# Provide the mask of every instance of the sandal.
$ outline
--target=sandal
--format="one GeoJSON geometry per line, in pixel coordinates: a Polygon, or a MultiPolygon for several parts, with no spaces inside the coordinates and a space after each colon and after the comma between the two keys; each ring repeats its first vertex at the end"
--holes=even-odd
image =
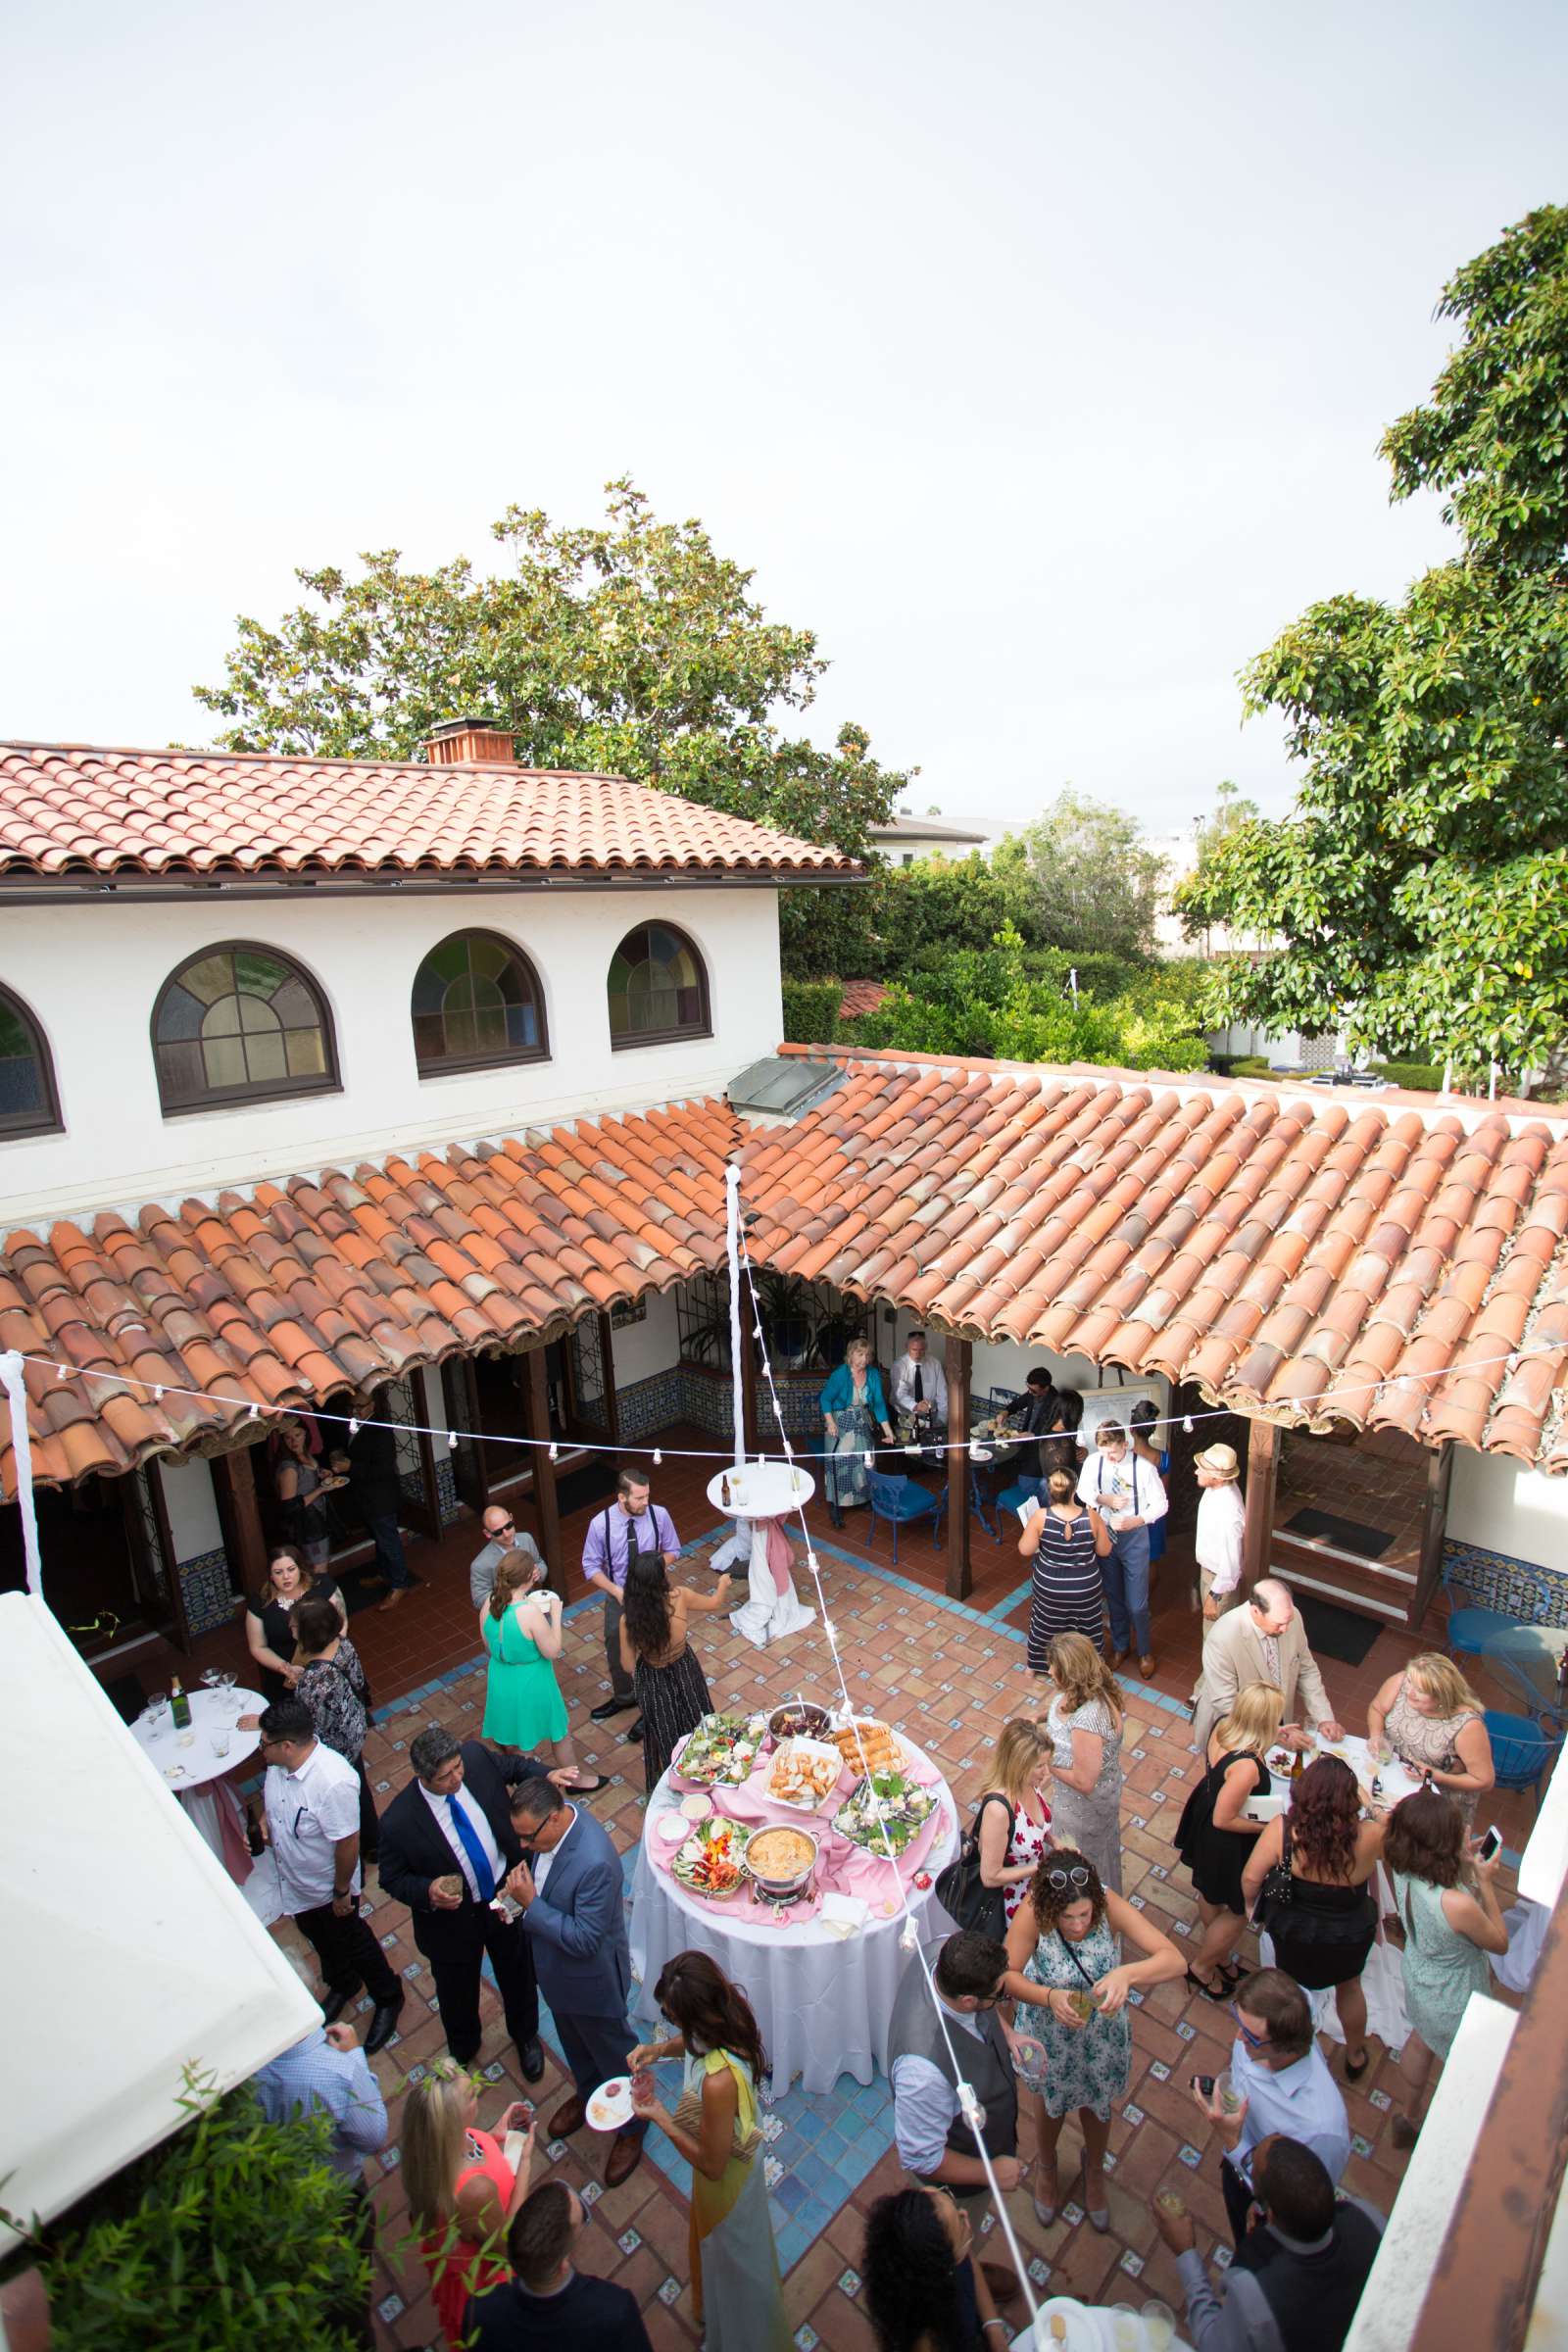
{"type": "Polygon", "coordinates": [[[1037,2157],[1036,2170],[1039,2187],[1047,2187],[1048,2181],[1052,2202],[1044,2202],[1039,2194],[1032,2195],[1033,2208],[1037,2221],[1045,2228],[1053,2227],[1057,2217],[1059,2193],[1056,2160],[1054,2155],[1048,2162],[1037,2157]]]}
{"type": "Polygon", "coordinates": [[[1225,1984],[1229,1993],[1233,1994],[1239,1985],[1250,1972],[1244,1965],[1238,1964],[1221,1964],[1216,1968],[1216,1973],[1225,1984]]]}
{"type": "Polygon", "coordinates": [[[1190,1967],[1185,1970],[1186,1984],[1194,1990],[1216,2004],[1223,2005],[1229,2002],[1231,1989],[1223,1975],[1223,1971],[1218,1971],[1221,1980],[1218,1990],[1211,1984],[1204,1983],[1190,1967]]]}

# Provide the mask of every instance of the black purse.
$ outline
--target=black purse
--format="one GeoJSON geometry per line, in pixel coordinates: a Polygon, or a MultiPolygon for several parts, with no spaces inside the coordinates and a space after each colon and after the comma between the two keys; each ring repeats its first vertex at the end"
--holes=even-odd
{"type": "Polygon", "coordinates": [[[1001,1942],[1005,1940],[1006,1922],[1004,1888],[986,1886],[980,1875],[979,1823],[987,1803],[1002,1802],[1007,1814],[1007,1838],[1004,1852],[1009,1846],[1016,1814],[1007,1799],[995,1791],[981,1799],[972,1828],[963,1835],[957,1856],[934,1879],[934,1893],[959,1929],[984,1934],[1001,1942]]]}
{"type": "Polygon", "coordinates": [[[1267,1930],[1270,1917],[1277,1910],[1289,1905],[1293,1899],[1293,1879],[1290,1864],[1290,1824],[1288,1814],[1283,1821],[1281,1855],[1265,1875],[1253,1914],[1254,1924],[1261,1930],[1267,1930]]]}

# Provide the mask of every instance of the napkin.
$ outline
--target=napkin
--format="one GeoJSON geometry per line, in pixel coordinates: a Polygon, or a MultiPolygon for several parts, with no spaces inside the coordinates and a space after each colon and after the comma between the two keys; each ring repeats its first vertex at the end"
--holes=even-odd
{"type": "Polygon", "coordinates": [[[869,1914],[869,1903],[859,1896],[838,1892],[829,1892],[822,1899],[820,1913],[821,1925],[836,1936],[847,1937],[861,1931],[869,1914]]]}

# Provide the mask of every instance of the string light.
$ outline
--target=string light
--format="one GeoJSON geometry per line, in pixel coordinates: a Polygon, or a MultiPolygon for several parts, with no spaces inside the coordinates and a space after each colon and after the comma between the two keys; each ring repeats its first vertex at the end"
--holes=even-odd
{"type": "Polygon", "coordinates": [[[153,1396],[153,1399],[155,1403],[162,1401],[165,1394],[162,1384],[154,1387],[153,1396]]]}
{"type": "Polygon", "coordinates": [[[57,1375],[57,1385],[66,1381],[68,1377],[68,1367],[64,1362],[58,1366],[57,1375]]]}
{"type": "Polygon", "coordinates": [[[362,1424],[357,1418],[351,1417],[348,1422],[348,1437],[351,1442],[359,1433],[362,1424]]]}
{"type": "Polygon", "coordinates": [[[557,1443],[551,1442],[548,1448],[548,1457],[551,1464],[556,1464],[559,1460],[559,1446],[557,1443]]]}
{"type": "Polygon", "coordinates": [[[1191,1413],[1186,1413],[1183,1418],[1182,1426],[1184,1434],[1191,1435],[1194,1430],[1194,1423],[1191,1413]]]}
{"type": "Polygon", "coordinates": [[[455,1431],[448,1431],[448,1443],[449,1450],[455,1452],[459,1446],[459,1434],[455,1431]]]}
{"type": "Polygon", "coordinates": [[[654,1468],[662,1467],[663,1458],[662,1450],[656,1446],[652,1456],[654,1468]]]}

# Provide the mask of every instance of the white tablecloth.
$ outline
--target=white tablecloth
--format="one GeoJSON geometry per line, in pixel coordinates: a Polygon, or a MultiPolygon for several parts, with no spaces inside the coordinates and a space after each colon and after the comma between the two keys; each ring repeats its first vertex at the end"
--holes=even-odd
{"type": "MultiPolygon", "coordinates": [[[[783,1519],[794,1534],[798,1515],[816,1491],[812,1476],[797,1465],[760,1461],[720,1472],[710,1480],[707,1492],[710,1504],[750,1530],[748,1601],[728,1618],[732,1629],[757,1646],[765,1647],[815,1623],[815,1611],[802,1603],[790,1579],[780,1591],[767,1558],[766,1521],[783,1519]]],[[[735,1555],[727,1545],[724,1564],[731,1565],[735,1555]]]]}
{"type": "MultiPolygon", "coordinates": [[[[903,1912],[891,1920],[870,1917],[858,1933],[841,1939],[820,1920],[777,1925],[758,1915],[748,1895],[739,1895],[723,1914],[703,1907],[649,1858],[646,1824],[669,1803],[679,1801],[665,1775],[650,1798],[634,1873],[631,1937],[632,1966],[641,1981],[634,2015],[644,2023],[658,2018],[652,1992],[663,1964],[683,1949],[705,1950],[745,1991],[755,2010],[780,2091],[798,2074],[808,2091],[828,2091],[844,2071],[865,2085],[878,2066],[885,2070],[887,2029],[900,1981],[911,1958],[900,1948],[903,1912]]],[[[956,1800],[943,1781],[944,1823],[922,1867],[934,1878],[957,1852],[956,1800]]],[[[927,1943],[952,1931],[953,1924],[932,1890],[908,1888],[909,1902],[927,1943]]],[[[902,1732],[899,1737],[913,1755],[922,1753],[902,1732]]]]}
{"type": "Polygon", "coordinates": [[[162,1774],[193,1825],[224,1866],[244,1885],[239,1858],[246,1854],[243,1812],[226,1776],[258,1752],[259,1733],[236,1729],[236,1715],[257,1712],[266,1704],[260,1693],[239,1688],[225,1693],[199,1688],[189,1693],[192,1715],[189,1745],[183,1744],[166,1710],[157,1734],[146,1714],[129,1726],[135,1739],[162,1774]],[[215,1726],[230,1732],[227,1753],[218,1755],[212,1736],[215,1726]]]}

